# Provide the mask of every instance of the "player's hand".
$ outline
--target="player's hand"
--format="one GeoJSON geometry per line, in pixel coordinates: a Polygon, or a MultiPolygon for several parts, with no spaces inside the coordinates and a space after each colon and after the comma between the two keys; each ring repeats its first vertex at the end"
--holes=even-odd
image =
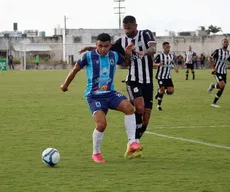
{"type": "Polygon", "coordinates": [[[158,65],[159,68],[161,66],[164,65],[164,62],[160,62],[158,65]]]}
{"type": "Polygon", "coordinates": [[[128,45],[125,49],[126,54],[131,55],[132,51],[135,50],[135,45],[132,43],[128,45]]]}
{"type": "Polygon", "coordinates": [[[214,75],[216,74],[216,70],[214,69],[213,68],[211,74],[214,75]]]}
{"type": "Polygon", "coordinates": [[[68,90],[68,89],[65,85],[61,85],[60,87],[63,92],[69,91],[68,90]]]}

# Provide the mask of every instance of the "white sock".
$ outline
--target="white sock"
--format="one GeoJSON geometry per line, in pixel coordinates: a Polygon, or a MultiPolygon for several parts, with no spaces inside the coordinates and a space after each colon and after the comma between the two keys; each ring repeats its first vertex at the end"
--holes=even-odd
{"type": "Polygon", "coordinates": [[[101,153],[100,148],[101,142],[103,138],[104,134],[104,132],[99,132],[96,128],[93,132],[93,154],[96,154],[101,153]]]}
{"type": "Polygon", "coordinates": [[[128,138],[130,144],[136,141],[135,139],[136,129],[136,121],[135,114],[131,114],[133,115],[125,115],[125,126],[128,138]]]}

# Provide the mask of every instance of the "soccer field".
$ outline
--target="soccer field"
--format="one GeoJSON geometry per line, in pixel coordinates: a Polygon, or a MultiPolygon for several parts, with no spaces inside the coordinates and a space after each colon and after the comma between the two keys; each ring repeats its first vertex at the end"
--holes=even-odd
{"type": "MultiPolygon", "coordinates": [[[[179,74],[173,73],[173,77],[175,88],[175,94],[171,96],[165,96],[162,103],[163,111],[157,111],[155,101],[148,131],[142,139],[144,158],[124,160],[123,155],[126,149],[127,138],[124,126],[123,114],[112,110],[107,115],[108,125],[102,145],[102,153],[107,163],[102,165],[91,162],[92,144],[92,132],[95,126],[83,94],[85,88],[86,80],[84,71],[79,73],[71,85],[68,92],[62,93],[59,88],[69,71],[0,71],[0,78],[1,87],[0,98],[0,192],[39,192],[43,191],[52,192],[230,192],[230,98],[230,89],[228,85],[218,103],[222,108],[212,108],[211,106],[216,90],[211,94],[207,94],[207,89],[210,82],[216,82],[210,74],[210,70],[202,70],[196,71],[196,81],[190,80],[185,82],[185,71],[181,70],[179,74]],[[53,168],[46,166],[41,159],[41,154],[44,149],[50,147],[54,147],[58,149],[61,155],[61,160],[57,166],[53,168]]],[[[117,70],[115,86],[117,90],[127,95],[125,85],[121,82],[125,77],[127,70],[117,70]]],[[[153,82],[156,88],[156,81],[153,82]]]]}

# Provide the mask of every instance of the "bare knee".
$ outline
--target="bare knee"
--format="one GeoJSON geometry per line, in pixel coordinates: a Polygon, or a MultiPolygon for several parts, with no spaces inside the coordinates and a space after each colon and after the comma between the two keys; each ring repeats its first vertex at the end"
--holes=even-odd
{"type": "Polygon", "coordinates": [[[173,87],[169,87],[167,90],[167,94],[171,95],[172,94],[174,93],[174,88],[173,87]]]}
{"type": "Polygon", "coordinates": [[[135,111],[140,114],[144,114],[144,101],[143,97],[139,97],[141,98],[136,98],[134,101],[135,111]]]}
{"type": "Polygon", "coordinates": [[[225,87],[225,83],[226,82],[222,81],[220,82],[219,83],[220,89],[224,89],[225,87]]]}
{"type": "Polygon", "coordinates": [[[107,122],[105,121],[99,121],[97,122],[96,123],[96,129],[100,132],[104,132],[106,128],[107,124],[107,122]]]}
{"type": "Polygon", "coordinates": [[[161,94],[164,94],[165,92],[165,87],[162,87],[159,89],[161,94]]]}
{"type": "Polygon", "coordinates": [[[124,107],[124,111],[125,115],[129,115],[134,114],[134,109],[133,105],[129,102],[127,102],[124,107]]]}

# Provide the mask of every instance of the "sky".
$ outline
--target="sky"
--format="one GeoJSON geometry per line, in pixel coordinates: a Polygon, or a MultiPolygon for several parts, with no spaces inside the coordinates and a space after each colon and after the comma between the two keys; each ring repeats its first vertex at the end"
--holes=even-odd
{"type": "MultiPolygon", "coordinates": [[[[114,9],[115,3],[111,0],[40,0],[36,1],[30,0],[10,0],[1,2],[0,21],[0,31],[13,30],[13,23],[17,22],[19,31],[34,29],[41,31],[46,31],[46,35],[53,35],[54,29],[57,25],[64,27],[64,15],[67,15],[67,28],[75,29],[82,28],[118,28],[118,15],[116,15],[114,9]]],[[[166,35],[166,31],[194,31],[200,26],[216,25],[222,28],[224,33],[230,33],[230,25],[228,21],[230,14],[229,15],[230,0],[147,0],[126,0],[123,4],[125,7],[125,15],[132,15],[136,17],[139,29],[149,29],[156,32],[158,36],[161,35],[166,35]]]]}

